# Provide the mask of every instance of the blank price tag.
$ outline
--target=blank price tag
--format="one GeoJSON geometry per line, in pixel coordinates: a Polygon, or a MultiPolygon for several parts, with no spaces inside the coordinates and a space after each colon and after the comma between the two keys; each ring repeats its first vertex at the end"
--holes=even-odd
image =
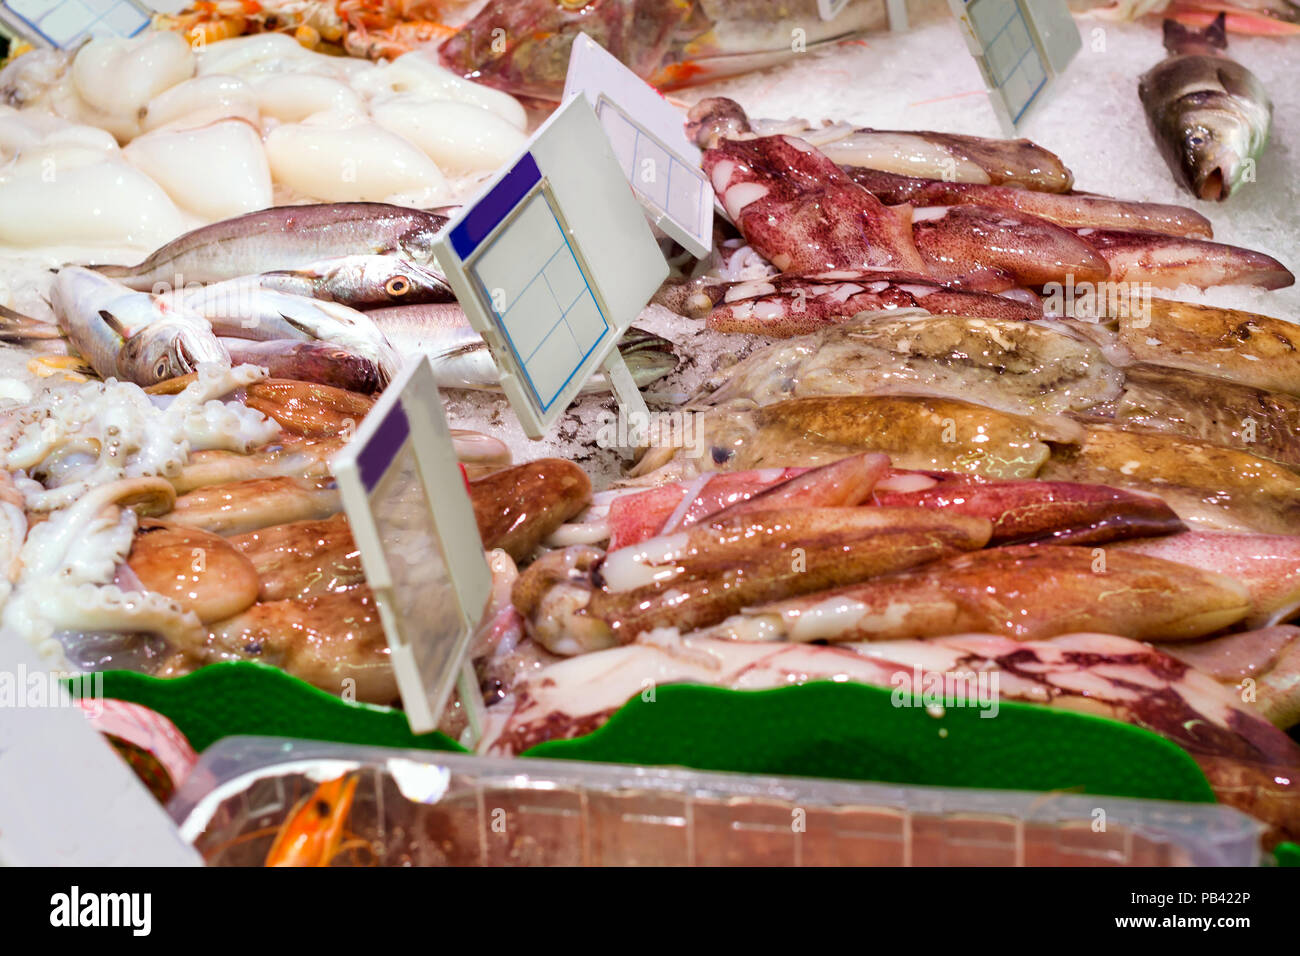
{"type": "Polygon", "coordinates": [[[566,81],[564,99],[581,94],[591,103],[613,147],[616,158],[653,223],[698,258],[707,256],[712,248],[713,189],[700,167],[701,153],[684,133],[685,117],[663,99],[657,91],[583,33],[574,41],[566,81]]]}
{"type": "Polygon", "coordinates": [[[442,230],[434,248],[436,256],[472,326],[482,334],[501,373],[502,388],[530,438],[541,438],[598,367],[616,367],[611,378],[624,411],[646,414],[642,396],[618,370],[626,370],[615,346],[669,272],[667,265],[593,109],[584,97],[574,97],[561,106],[534,135],[527,148],[442,230]]]}
{"type": "Polygon", "coordinates": [[[0,21],[7,24],[22,37],[37,45],[48,45],[69,50],[87,37],[127,37],[137,35],[149,25],[151,17],[146,8],[131,0],[0,0],[0,21]]]}
{"type": "Polygon", "coordinates": [[[1012,136],[1030,109],[1043,101],[1051,82],[1065,70],[1082,47],[1080,34],[1064,0],[950,0],[950,5],[962,26],[969,46],[991,91],[991,99],[1007,134],[1012,136]]]}
{"type": "Polygon", "coordinates": [[[458,462],[428,356],[411,360],[380,398],[332,465],[369,586],[374,595],[389,647],[405,711],[414,732],[435,730],[453,684],[460,678],[462,702],[474,728],[479,700],[476,680],[462,666],[468,643],[483,614],[491,588],[491,578],[463,475],[458,462]]]}

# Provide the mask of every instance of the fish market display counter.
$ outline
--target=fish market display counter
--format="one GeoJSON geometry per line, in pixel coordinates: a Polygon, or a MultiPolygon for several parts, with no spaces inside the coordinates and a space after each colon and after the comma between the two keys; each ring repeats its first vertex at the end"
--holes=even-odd
{"type": "Polygon", "coordinates": [[[676,3],[429,0],[425,14],[203,4],[167,13],[138,35],[59,47],[33,22],[0,75],[0,687],[0,770],[34,783],[0,795],[0,861],[22,864],[399,865],[495,864],[1242,865],[1300,860],[1300,694],[1300,293],[1297,289],[1300,13],[1285,3],[1120,3],[914,2],[676,3]]]}

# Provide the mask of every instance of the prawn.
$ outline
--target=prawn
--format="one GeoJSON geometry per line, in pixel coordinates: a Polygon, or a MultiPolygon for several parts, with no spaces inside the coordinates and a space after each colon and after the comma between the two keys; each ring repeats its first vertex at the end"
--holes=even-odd
{"type": "Polygon", "coordinates": [[[265,861],[267,867],[328,867],[339,854],[349,849],[370,846],[360,838],[344,839],[346,822],[350,814],[359,777],[354,773],[347,773],[337,778],[321,783],[313,793],[299,801],[279,829],[265,861]]]}

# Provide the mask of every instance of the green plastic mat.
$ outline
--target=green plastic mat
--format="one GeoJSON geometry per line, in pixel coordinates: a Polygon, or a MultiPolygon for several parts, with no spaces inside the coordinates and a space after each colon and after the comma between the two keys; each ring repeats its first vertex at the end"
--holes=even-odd
{"type": "Polygon", "coordinates": [[[227,662],[210,665],[182,678],[162,679],[124,670],[104,672],[104,697],[134,702],[161,713],[174,723],[198,752],[224,737],[238,735],[274,736],[404,748],[463,751],[461,746],[441,733],[414,735],[402,711],[348,702],[309,685],[272,666],[254,662],[227,662]]]}
{"type": "Polygon", "coordinates": [[[920,706],[896,707],[891,690],[859,684],[821,682],[763,691],[735,691],[701,686],[673,685],[657,688],[654,701],[635,697],[598,730],[582,738],[539,744],[524,756],[654,765],[677,764],[705,770],[836,778],[951,787],[1073,792],[1183,801],[1214,802],[1213,791],[1193,759],[1181,748],[1146,730],[1102,718],[1022,704],[1001,703],[996,717],[981,717],[980,709],[949,707],[933,713],[920,706]]]}
{"type": "MultiPolygon", "coordinates": [[[[938,716],[920,706],[897,707],[891,690],[859,684],[821,682],[766,691],[737,691],[692,685],[658,687],[651,701],[635,697],[598,730],[582,738],[540,744],[523,755],[619,763],[686,766],[698,769],[979,788],[1057,790],[1186,801],[1214,800],[1202,772],[1183,750],[1153,733],[1111,720],[1024,704],[1000,703],[997,717],[981,717],[979,708],[948,707],[938,716]]],[[[167,716],[199,751],[224,736],[247,734],[438,750],[464,749],[441,733],[413,735],[401,710],[345,702],[263,663],[231,662],[207,666],[187,677],[165,680],[125,671],[105,672],[104,695],[139,703],[167,716]]]]}

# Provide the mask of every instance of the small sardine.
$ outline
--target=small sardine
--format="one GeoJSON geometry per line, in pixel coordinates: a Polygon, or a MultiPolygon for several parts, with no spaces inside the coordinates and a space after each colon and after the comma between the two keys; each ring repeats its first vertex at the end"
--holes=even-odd
{"type": "MultiPolygon", "coordinates": [[[[439,387],[495,390],[499,388],[499,373],[488,349],[478,332],[474,330],[457,304],[379,309],[366,314],[402,355],[423,352],[432,356],[439,387]]],[[[669,341],[640,329],[630,328],[618,345],[636,385],[643,388],[676,368],[677,360],[669,341]]],[[[581,389],[582,394],[610,391],[610,385],[604,372],[598,369],[581,389]]]]}
{"type": "Polygon", "coordinates": [[[58,316],[59,325],[76,349],[102,378],[117,377],[145,386],[194,372],[201,362],[217,362],[228,366],[231,360],[206,321],[194,312],[162,302],[147,294],[131,291],[120,284],[85,268],[69,267],[59,271],[52,286],[51,303],[58,316]]]}
{"type": "Polygon", "coordinates": [[[1154,137],[1175,178],[1201,199],[1223,201],[1245,181],[1253,181],[1254,165],[1269,140],[1272,120],[1272,104],[1264,87],[1250,71],[1222,53],[1228,47],[1223,13],[1204,31],[1191,30],[1171,20],[1164,21],[1164,43],[1170,55],[1140,79],[1139,92],[1154,137]]]}
{"type": "Polygon", "coordinates": [[[360,255],[395,255],[423,266],[432,263],[432,240],[447,221],[445,216],[385,203],[350,202],[273,207],[212,224],[187,233],[168,243],[136,266],[100,265],[92,267],[104,275],[116,278],[133,289],[161,292],[183,289],[186,283],[208,283],[275,270],[293,270],[330,258],[360,255]]]}

